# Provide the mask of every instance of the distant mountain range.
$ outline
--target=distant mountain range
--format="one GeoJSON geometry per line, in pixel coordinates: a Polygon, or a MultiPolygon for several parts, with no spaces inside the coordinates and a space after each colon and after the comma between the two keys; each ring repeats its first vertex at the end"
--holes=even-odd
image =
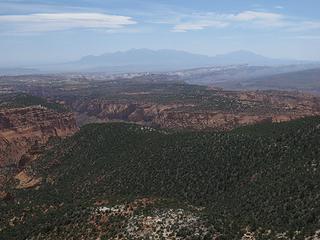
{"type": "Polygon", "coordinates": [[[92,55],[83,57],[79,60],[71,62],[57,64],[33,66],[24,68],[12,68],[0,69],[0,75],[12,75],[27,74],[50,73],[77,72],[101,72],[113,74],[115,73],[142,72],[157,72],[174,71],[186,69],[203,67],[239,65],[260,66],[271,66],[288,65],[309,64],[313,62],[285,59],[276,59],[265,57],[249,51],[238,51],[220,55],[212,56],[191,53],[183,51],[170,50],[132,49],[127,51],[120,51],[112,53],[108,53],[97,56],[92,55]]]}
{"type": "Polygon", "coordinates": [[[212,57],[205,55],[189,53],[189,52],[173,50],[160,50],[138,49],[134,49],[122,52],[108,53],[97,56],[87,56],[77,61],[65,64],[64,66],[73,69],[78,69],[101,72],[102,71],[122,71],[126,70],[133,71],[160,71],[181,69],[194,67],[217,66],[243,64],[258,66],[294,64],[304,63],[303,61],[276,59],[269,58],[247,51],[238,51],[212,57]]]}
{"type": "Polygon", "coordinates": [[[278,59],[274,59],[259,55],[249,51],[238,51],[220,55],[212,56],[191,53],[183,51],[170,50],[132,49],[127,51],[120,51],[112,53],[108,53],[97,56],[92,55],[83,57],[79,60],[71,62],[57,64],[33,66],[24,69],[20,68],[14,71],[14,68],[10,69],[0,69],[0,75],[10,74],[9,75],[24,73],[36,73],[77,72],[95,72],[114,73],[137,72],[155,72],[172,71],[191,68],[245,64],[252,66],[270,66],[296,64],[307,64],[311,62],[294,60],[278,59]]]}

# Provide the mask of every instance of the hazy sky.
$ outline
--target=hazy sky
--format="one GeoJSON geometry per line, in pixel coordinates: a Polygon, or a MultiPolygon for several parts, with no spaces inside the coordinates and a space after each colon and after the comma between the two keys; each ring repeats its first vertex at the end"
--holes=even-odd
{"type": "Polygon", "coordinates": [[[0,67],[18,65],[61,62],[77,59],[85,55],[93,54],[97,55],[102,53],[135,48],[166,49],[175,49],[210,55],[218,54],[238,50],[250,50],[263,55],[274,57],[320,60],[320,0],[165,0],[0,0],[0,67]]]}

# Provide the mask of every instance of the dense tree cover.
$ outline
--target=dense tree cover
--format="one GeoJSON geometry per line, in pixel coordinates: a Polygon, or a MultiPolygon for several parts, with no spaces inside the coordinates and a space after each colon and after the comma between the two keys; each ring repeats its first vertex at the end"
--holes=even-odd
{"type": "Polygon", "coordinates": [[[238,129],[225,133],[195,132],[167,132],[135,125],[118,123],[104,124],[92,124],[83,127],[80,132],[68,139],[46,154],[44,158],[29,168],[36,174],[43,176],[44,183],[39,190],[26,190],[13,192],[19,204],[2,204],[0,228],[5,239],[21,239],[50,231],[59,232],[59,226],[69,225],[70,221],[79,223],[74,236],[90,230],[80,223],[86,221],[88,208],[98,199],[120,198],[125,199],[148,196],[170,199],[203,207],[209,220],[221,235],[221,239],[239,239],[246,229],[256,232],[258,239],[275,239],[276,234],[285,232],[289,238],[294,236],[298,239],[312,235],[320,227],[320,146],[320,118],[307,118],[287,123],[275,124],[262,124],[238,129]],[[16,212],[27,211],[27,224],[18,224],[14,227],[8,227],[7,222],[16,212]],[[46,214],[42,214],[44,206],[64,206],[53,210],[46,214]]]}
{"type": "Polygon", "coordinates": [[[56,111],[59,112],[65,112],[67,109],[62,105],[54,102],[50,102],[43,98],[26,94],[22,93],[16,93],[12,94],[8,94],[2,95],[0,97],[0,108],[7,108],[24,107],[40,105],[56,111]]]}

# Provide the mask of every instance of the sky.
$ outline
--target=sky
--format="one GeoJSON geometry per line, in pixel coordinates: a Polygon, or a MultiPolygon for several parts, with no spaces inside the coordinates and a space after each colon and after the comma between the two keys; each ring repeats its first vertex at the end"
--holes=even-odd
{"type": "Polygon", "coordinates": [[[311,60],[320,60],[320,0],[167,0],[0,0],[0,67],[25,66],[73,61],[87,55],[98,55],[109,52],[122,51],[134,48],[165,49],[181,50],[213,56],[219,54],[240,50],[247,50],[270,57],[279,58],[311,60]]]}

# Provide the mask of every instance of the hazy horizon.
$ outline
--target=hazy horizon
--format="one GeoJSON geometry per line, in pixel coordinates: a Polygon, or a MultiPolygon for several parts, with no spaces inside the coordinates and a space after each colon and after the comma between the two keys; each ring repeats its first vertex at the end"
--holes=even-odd
{"type": "Polygon", "coordinates": [[[127,53],[133,51],[141,51],[143,50],[154,51],[155,53],[163,51],[168,51],[185,53],[189,54],[202,56],[209,57],[214,57],[227,55],[236,53],[240,53],[242,52],[244,53],[256,55],[272,59],[287,60],[295,60],[299,61],[299,60],[308,62],[309,61],[319,62],[320,60],[300,59],[289,58],[281,57],[275,57],[263,55],[256,52],[250,50],[242,49],[215,54],[210,55],[205,53],[193,52],[185,50],[173,49],[165,49],[135,48],[130,48],[128,49],[111,51],[107,52],[103,52],[95,54],[86,54],[75,58],[69,59],[67,59],[63,61],[34,62],[35,63],[29,62],[23,63],[21,64],[5,65],[0,65],[0,67],[7,68],[19,68],[19,67],[23,68],[40,67],[40,66],[62,64],[76,62],[86,58],[87,57],[98,57],[111,54],[123,53],[127,53]]]}
{"type": "Polygon", "coordinates": [[[320,61],[320,19],[318,11],[320,7],[320,2],[315,0],[307,0],[303,2],[296,0],[272,0],[214,1],[204,0],[200,2],[193,0],[185,2],[180,0],[172,1],[138,0],[134,1],[124,0],[112,1],[82,0],[78,1],[38,0],[0,0],[0,49],[2,56],[0,63],[0,67],[13,67],[60,63],[77,60],[84,56],[93,55],[144,48],[153,50],[170,49],[211,56],[242,50],[250,51],[263,56],[275,58],[320,61]]]}

